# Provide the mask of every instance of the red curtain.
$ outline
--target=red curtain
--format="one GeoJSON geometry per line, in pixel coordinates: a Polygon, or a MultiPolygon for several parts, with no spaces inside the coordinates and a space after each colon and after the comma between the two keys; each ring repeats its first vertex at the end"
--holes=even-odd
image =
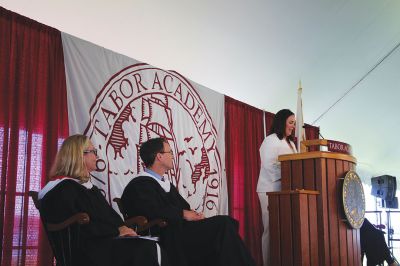
{"type": "Polygon", "coordinates": [[[52,265],[52,258],[50,250],[47,244],[47,239],[41,231],[41,227],[39,215],[28,195],[29,190],[39,190],[43,185],[61,139],[66,137],[68,133],[66,86],[61,36],[59,31],[17,14],[0,7],[0,170],[1,174],[0,187],[0,228],[1,232],[0,259],[0,265],[52,265]]]}
{"type": "Polygon", "coordinates": [[[226,126],[225,133],[226,151],[225,149],[226,165],[226,172],[228,189],[229,207],[229,214],[240,222],[240,233],[251,252],[255,260],[257,265],[262,265],[261,242],[261,236],[263,231],[260,206],[256,189],[260,166],[259,148],[264,137],[263,124],[263,111],[226,96],[225,97],[225,120],[226,126]]]}

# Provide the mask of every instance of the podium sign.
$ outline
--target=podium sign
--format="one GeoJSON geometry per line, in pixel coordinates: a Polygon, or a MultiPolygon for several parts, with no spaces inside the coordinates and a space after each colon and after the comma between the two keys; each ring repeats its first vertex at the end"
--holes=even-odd
{"type": "Polygon", "coordinates": [[[346,143],[330,140],[328,140],[327,143],[328,151],[333,152],[341,153],[346,154],[352,154],[352,150],[350,145],[346,143]]]}
{"type": "Polygon", "coordinates": [[[346,154],[350,155],[352,154],[352,150],[351,145],[350,145],[346,143],[332,140],[320,139],[315,139],[313,140],[306,140],[301,142],[302,145],[306,147],[306,151],[309,151],[309,147],[314,146],[318,146],[319,150],[320,150],[319,146],[326,146],[328,151],[338,153],[346,154]]]}

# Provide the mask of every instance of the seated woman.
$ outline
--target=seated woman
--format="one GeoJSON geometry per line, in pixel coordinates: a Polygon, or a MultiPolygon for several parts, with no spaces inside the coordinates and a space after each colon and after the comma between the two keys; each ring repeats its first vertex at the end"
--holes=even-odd
{"type": "MultiPolygon", "coordinates": [[[[124,236],[136,236],[135,231],[125,226],[121,218],[108,203],[99,189],[90,182],[90,172],[96,169],[97,152],[89,138],[83,135],[74,135],[67,138],[62,145],[57,155],[50,174],[50,182],[39,192],[40,210],[44,221],[48,223],[58,223],[79,212],[86,212],[90,218],[89,224],[80,226],[80,250],[78,258],[74,258],[74,265],[94,265],[98,266],[121,265],[151,266],[160,265],[160,259],[157,250],[157,244],[152,241],[140,239],[124,239],[124,236]]],[[[168,265],[163,257],[163,266],[168,265]]]]}

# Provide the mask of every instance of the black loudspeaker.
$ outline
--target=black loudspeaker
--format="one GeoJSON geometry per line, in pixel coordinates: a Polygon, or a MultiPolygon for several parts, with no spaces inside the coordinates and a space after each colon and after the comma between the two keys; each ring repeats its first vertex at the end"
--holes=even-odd
{"type": "Polygon", "coordinates": [[[382,200],[382,207],[385,208],[398,209],[398,198],[396,197],[394,197],[394,199],[390,201],[386,200],[382,200]]]}
{"type": "Polygon", "coordinates": [[[393,201],[396,195],[397,185],[396,181],[396,177],[388,175],[384,175],[380,176],[371,178],[371,182],[372,188],[371,194],[374,196],[381,198],[386,201],[393,201]]]}

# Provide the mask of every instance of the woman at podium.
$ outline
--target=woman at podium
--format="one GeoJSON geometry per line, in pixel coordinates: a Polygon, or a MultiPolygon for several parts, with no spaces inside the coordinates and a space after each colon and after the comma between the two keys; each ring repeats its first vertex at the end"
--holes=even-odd
{"type": "Polygon", "coordinates": [[[285,154],[291,154],[297,152],[293,141],[296,122],[294,113],[287,109],[281,109],[275,116],[270,130],[268,135],[264,140],[260,148],[261,167],[257,187],[257,192],[259,197],[262,213],[262,218],[264,230],[261,241],[262,241],[262,247],[264,266],[269,265],[269,254],[270,252],[269,241],[270,236],[269,229],[268,198],[266,192],[281,191],[281,172],[280,163],[278,160],[278,156],[285,154]]]}

